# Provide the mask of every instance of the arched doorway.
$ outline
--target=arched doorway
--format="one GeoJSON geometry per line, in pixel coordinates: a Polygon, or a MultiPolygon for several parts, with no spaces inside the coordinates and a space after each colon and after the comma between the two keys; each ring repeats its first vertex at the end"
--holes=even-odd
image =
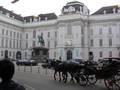
{"type": "Polygon", "coordinates": [[[17,51],[16,55],[16,59],[19,59],[20,61],[21,57],[21,51],[17,51]]]}
{"type": "Polygon", "coordinates": [[[5,50],[4,57],[7,58],[8,58],[8,50],[5,50]]]}
{"type": "Polygon", "coordinates": [[[72,58],[72,52],[73,51],[69,50],[67,52],[67,60],[73,59],[72,58]]]}
{"type": "Polygon", "coordinates": [[[89,60],[93,60],[94,58],[93,52],[90,51],[89,54],[89,60]]]}

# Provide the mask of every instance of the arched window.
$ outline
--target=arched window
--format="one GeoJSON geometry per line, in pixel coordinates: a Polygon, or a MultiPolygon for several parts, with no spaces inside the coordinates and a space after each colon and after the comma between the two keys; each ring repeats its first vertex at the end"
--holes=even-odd
{"type": "Polygon", "coordinates": [[[67,52],[67,60],[73,59],[72,58],[72,52],[73,51],[69,50],[67,52]]]}
{"type": "Polygon", "coordinates": [[[33,38],[36,38],[36,31],[34,29],[33,34],[33,38]]]}

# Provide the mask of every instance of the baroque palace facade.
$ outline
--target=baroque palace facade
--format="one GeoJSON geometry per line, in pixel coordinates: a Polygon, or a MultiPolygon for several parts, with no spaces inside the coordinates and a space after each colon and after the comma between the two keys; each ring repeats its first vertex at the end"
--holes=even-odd
{"type": "Polygon", "coordinates": [[[92,52],[94,56],[94,60],[97,60],[101,58],[108,57],[120,57],[120,10],[119,6],[116,5],[112,6],[106,6],[101,8],[97,11],[94,13],[90,15],[89,13],[89,9],[82,3],[77,1],[73,1],[68,3],[62,8],[60,16],[56,16],[56,14],[52,13],[45,14],[41,14],[35,17],[36,16],[29,16],[23,17],[14,13],[14,12],[10,11],[6,9],[1,6],[0,9],[0,58],[4,58],[5,57],[5,53],[7,53],[9,58],[15,58],[15,60],[19,54],[23,60],[23,58],[31,59],[32,52],[31,48],[39,46],[38,40],[38,36],[41,35],[43,36],[45,44],[45,47],[49,48],[49,58],[54,59],[52,58],[59,59],[60,56],[62,60],[64,60],[82,58],[88,59],[89,55],[89,52],[92,52]]]}

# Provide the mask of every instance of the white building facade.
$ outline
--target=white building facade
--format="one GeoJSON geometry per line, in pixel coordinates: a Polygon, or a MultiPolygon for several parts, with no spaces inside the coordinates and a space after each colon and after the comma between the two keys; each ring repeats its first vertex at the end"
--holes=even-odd
{"type": "Polygon", "coordinates": [[[38,46],[39,46],[38,40],[38,36],[41,35],[43,36],[45,43],[45,47],[49,48],[49,58],[54,59],[59,59],[60,56],[62,60],[76,59],[81,58],[88,59],[89,57],[89,52],[92,52],[94,57],[93,59],[96,60],[106,57],[120,57],[120,10],[118,6],[111,6],[103,7],[94,13],[90,15],[89,14],[89,9],[83,3],[75,1],[67,3],[62,9],[61,13],[62,14],[57,17],[54,13],[45,14],[41,14],[36,17],[35,16],[31,16],[23,17],[3,8],[4,7],[0,7],[0,58],[4,58],[5,56],[5,52],[7,52],[9,57],[17,59],[18,54],[22,57],[20,58],[25,58],[30,59],[32,54],[32,52],[31,48],[38,46]]]}

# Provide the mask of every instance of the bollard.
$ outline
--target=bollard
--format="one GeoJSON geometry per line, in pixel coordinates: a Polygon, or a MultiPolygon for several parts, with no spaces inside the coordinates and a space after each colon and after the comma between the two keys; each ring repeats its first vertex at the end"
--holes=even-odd
{"type": "Polygon", "coordinates": [[[20,66],[18,64],[18,71],[20,71],[20,66]]]}
{"type": "Polygon", "coordinates": [[[32,72],[32,63],[30,66],[30,72],[32,72]]]}
{"type": "Polygon", "coordinates": [[[47,67],[45,73],[47,76],[47,67]]]}
{"type": "Polygon", "coordinates": [[[38,65],[38,73],[40,73],[40,67],[38,65]]]}
{"type": "Polygon", "coordinates": [[[26,72],[26,66],[24,66],[24,72],[26,72]]]}

